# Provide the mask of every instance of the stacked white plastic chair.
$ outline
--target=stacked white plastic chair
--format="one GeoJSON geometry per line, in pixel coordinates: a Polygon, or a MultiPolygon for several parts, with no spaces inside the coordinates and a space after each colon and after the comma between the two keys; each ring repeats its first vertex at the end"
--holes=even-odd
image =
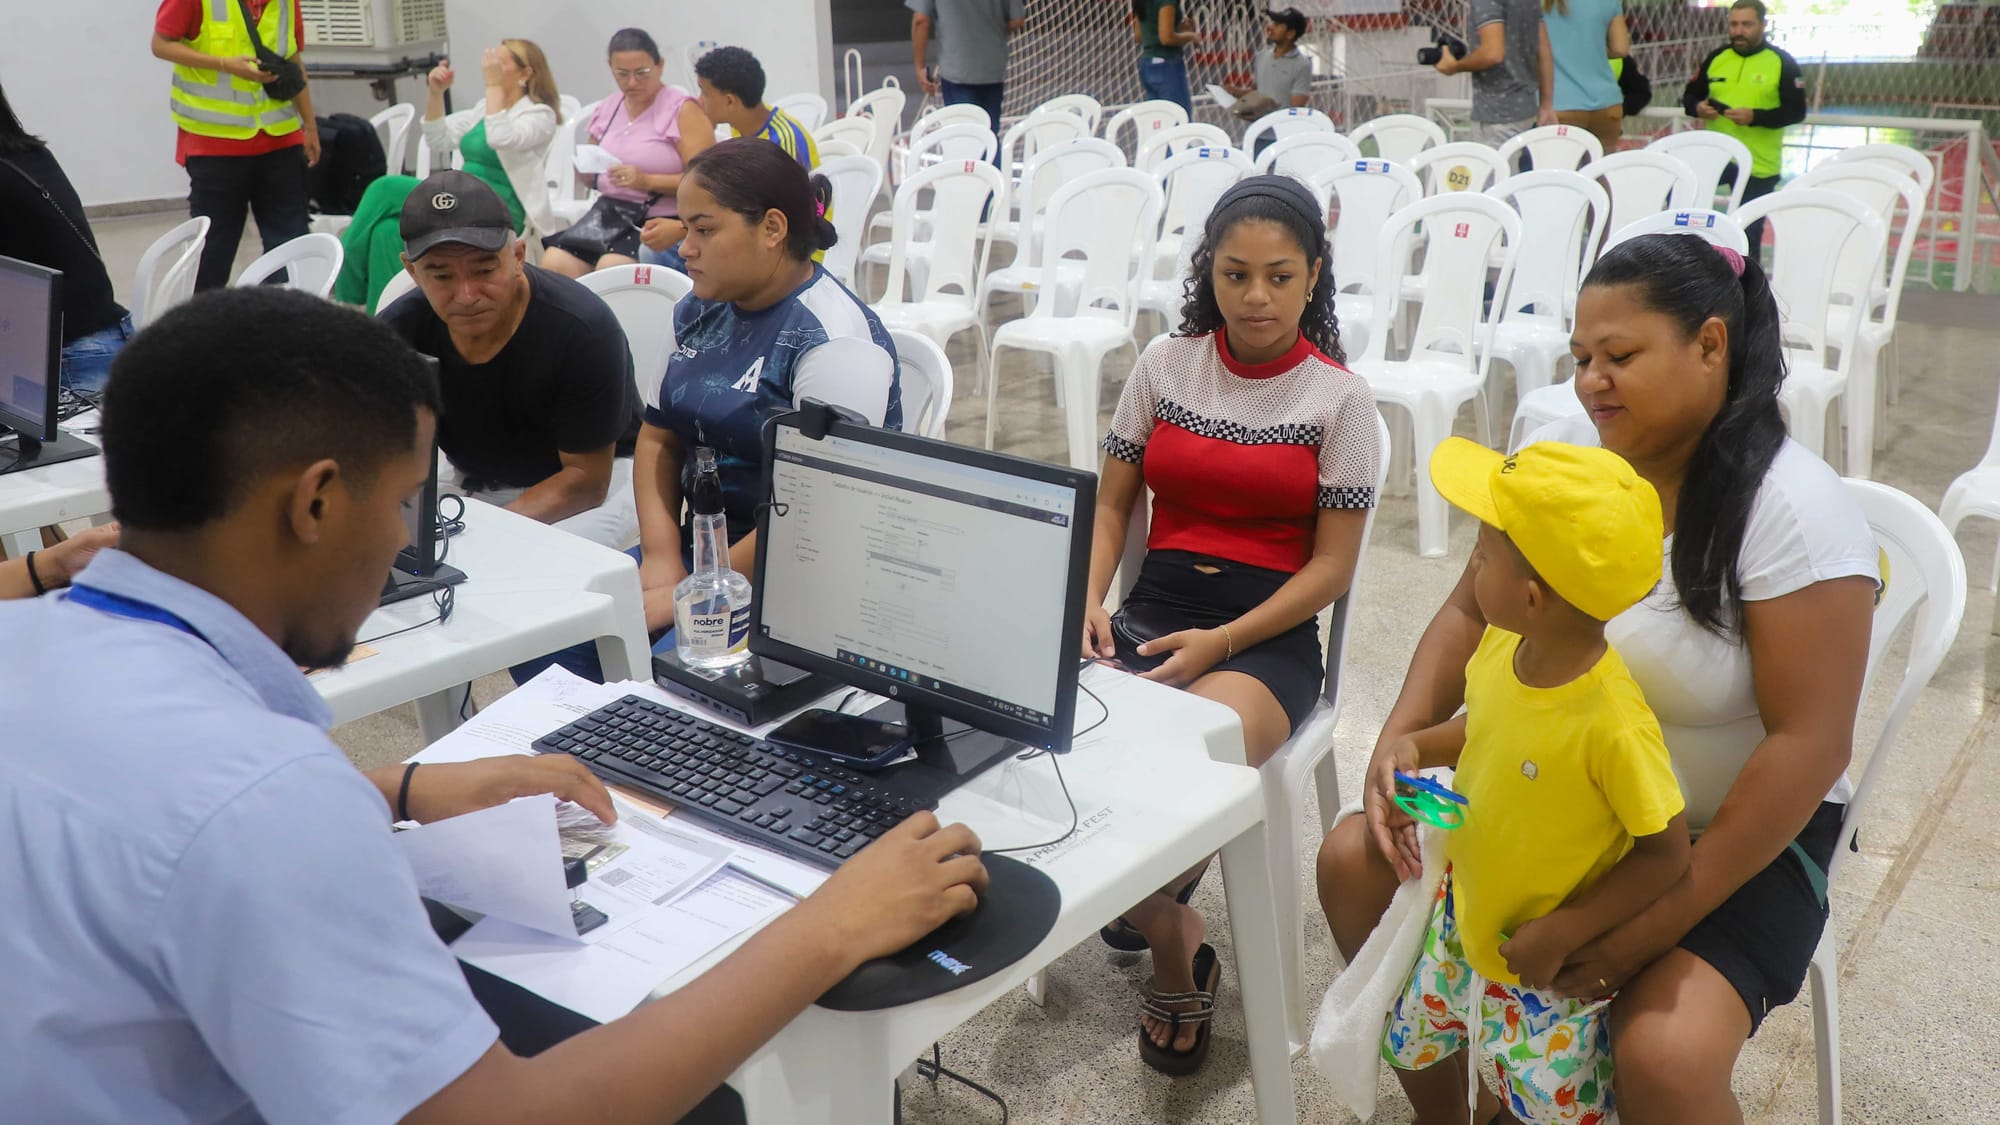
{"type": "Polygon", "coordinates": [[[828,144],[835,143],[851,144],[864,155],[871,155],[876,132],[875,122],[871,118],[849,116],[826,121],[811,130],[815,143],[823,152],[828,144]]]}
{"type": "Polygon", "coordinates": [[[1600,180],[1610,198],[1610,230],[1619,230],[1642,218],[1665,211],[1675,211],[1709,206],[1712,197],[1700,194],[1698,176],[1687,164],[1673,156],[1648,150],[1633,150],[1610,154],[1579,169],[1580,174],[1600,180]]]}
{"type": "Polygon", "coordinates": [[[1508,165],[1492,147],[1476,142],[1455,142],[1425,149],[1410,160],[1407,166],[1422,179],[1427,196],[1459,191],[1482,192],[1507,174],[1508,165]]]}
{"type": "Polygon", "coordinates": [[[853,287],[870,205],[879,193],[885,174],[882,163],[862,154],[841,155],[829,158],[822,149],[822,162],[818,171],[827,177],[832,187],[830,216],[837,233],[837,243],[823,254],[823,267],[844,284],[853,287]]]}
{"type": "Polygon", "coordinates": [[[973,306],[980,279],[985,275],[990,242],[981,230],[978,216],[1001,196],[1003,179],[997,167],[983,159],[936,164],[919,170],[897,189],[892,207],[893,224],[888,259],[888,286],[885,298],[871,305],[886,327],[917,332],[945,347],[956,334],[969,330],[977,332],[981,361],[986,355],[987,333],[973,306]],[[918,278],[912,270],[920,196],[928,196],[933,238],[922,246],[927,256],[925,272],[918,278]],[[903,300],[906,273],[912,276],[912,298],[903,300]]]}
{"type": "MultiPolygon", "coordinates": [[[[919,171],[929,167],[978,163],[991,163],[997,148],[997,140],[991,132],[979,125],[956,124],[926,132],[910,149],[911,166],[919,171]]],[[[932,232],[927,209],[919,208],[915,213],[906,253],[910,266],[909,277],[922,289],[932,232]]],[[[889,258],[890,250],[887,242],[872,242],[862,250],[859,264],[885,265],[889,258]]],[[[868,225],[869,237],[890,228],[896,220],[892,212],[874,215],[868,225]]],[[[901,297],[901,291],[893,286],[884,292],[884,299],[894,300],[901,297]]],[[[913,173],[902,181],[911,182],[915,177],[913,173]]]]}
{"type": "MultiPolygon", "coordinates": [[[[1876,165],[1901,172],[1915,177],[1926,200],[1926,208],[1934,212],[1940,210],[1940,201],[1937,195],[1937,169],[1930,156],[1904,145],[1888,143],[1873,143],[1848,147],[1835,153],[1832,160],[1837,163],[1857,162],[1876,165]]],[[[1884,384],[1887,403],[1895,403],[1897,396],[1897,370],[1893,364],[1887,369],[1884,384]]]]}
{"type": "Polygon", "coordinates": [[[1377,158],[1405,165],[1424,149],[1448,143],[1449,138],[1441,127],[1427,118],[1411,114],[1391,114],[1368,121],[1350,131],[1349,138],[1365,152],[1367,141],[1374,141],[1377,158]]]}
{"type": "Polygon", "coordinates": [[[785,112],[809,132],[816,130],[828,117],[828,107],[824,98],[816,93],[799,93],[778,98],[773,103],[773,108],[785,112]]]}
{"type": "Polygon", "coordinates": [[[1568,355],[1573,308],[1582,276],[1594,260],[1609,212],[1608,198],[1597,182],[1574,172],[1538,169],[1505,178],[1488,191],[1492,197],[1512,204],[1521,215],[1523,231],[1535,234],[1523,241],[1507,306],[1493,332],[1493,358],[1507,362],[1513,372],[1517,402],[1554,382],[1562,359],[1568,355]]]}
{"type": "Polygon", "coordinates": [[[1050,111],[1067,112],[1077,116],[1085,122],[1089,133],[1095,136],[1102,122],[1103,106],[1097,99],[1085,94],[1068,94],[1049,99],[1034,108],[1032,112],[1050,111]]]}
{"type": "Polygon", "coordinates": [[[1144,135],[1131,165],[1136,169],[1149,172],[1154,171],[1169,158],[1183,151],[1195,148],[1219,148],[1231,146],[1231,139],[1226,132],[1217,126],[1198,122],[1187,122],[1144,135]]]}
{"type": "Polygon", "coordinates": [[[984,273],[975,302],[982,325],[990,328],[990,302],[995,295],[1019,294],[1030,308],[1042,298],[1074,301],[1075,287],[1083,273],[1082,263],[1069,262],[1058,264],[1059,286],[1055,291],[1046,290],[1040,259],[1040,244],[1047,207],[1064,184],[1092,172],[1125,166],[1123,152],[1102,138],[1082,137],[1039,150],[1022,165],[1020,186],[1011,189],[1020,206],[1021,217],[1017,229],[1016,259],[1007,265],[984,273]]]}
{"type": "Polygon", "coordinates": [[[128,307],[135,329],[141,329],[192,295],[210,221],[208,217],[195,217],[179,224],[151,244],[141,257],[136,269],[128,307]]]}
{"type": "Polygon", "coordinates": [[[894,139],[901,128],[901,118],[906,105],[906,94],[898,87],[886,85],[854,99],[850,104],[844,117],[868,121],[873,127],[873,135],[866,149],[868,156],[886,162],[890,154],[894,139]]]}
{"type": "Polygon", "coordinates": [[[1324,113],[1314,108],[1293,106],[1277,109],[1260,117],[1245,129],[1241,147],[1247,152],[1254,152],[1258,141],[1266,138],[1275,141],[1309,133],[1338,133],[1333,121],[1324,113]]]}
{"type": "Polygon", "coordinates": [[[344,248],[340,238],[324,233],[308,233],[272,249],[248,265],[232,283],[235,288],[260,285],[283,269],[287,275],[286,288],[296,289],[323,298],[329,298],[343,262],[344,248]]]}
{"type": "Polygon", "coordinates": [[[1158,169],[1165,199],[1161,238],[1163,246],[1171,239],[1176,251],[1170,262],[1156,252],[1153,273],[1141,284],[1139,302],[1141,310],[1155,313],[1170,327],[1178,322],[1184,298],[1184,283],[1203,228],[1219,196],[1240,178],[1255,171],[1250,161],[1239,150],[1202,148],[1181,152],[1158,169]]]}
{"type": "Polygon", "coordinates": [[[1751,152],[1739,139],[1719,131],[1703,129],[1667,134],[1648,144],[1644,150],[1671,156],[1681,160],[1697,173],[1697,195],[1700,206],[1710,206],[1720,193],[1728,192],[1722,211],[1732,212],[1740,205],[1750,177],[1753,161],[1751,152]],[[1732,181],[1724,188],[1724,177],[1732,167],[1736,170],[1732,181]]]}
{"type": "Polygon", "coordinates": [[[1401,263],[1387,277],[1378,277],[1377,237],[1395,212],[1424,196],[1420,182],[1408,168],[1383,159],[1362,159],[1321,172],[1309,184],[1327,207],[1339,206],[1338,220],[1330,224],[1334,276],[1337,287],[1335,299],[1345,347],[1351,355],[1361,353],[1369,343],[1378,293],[1385,285],[1395,289],[1400,283],[1401,263]]]}
{"type": "Polygon", "coordinates": [[[1113,115],[1104,125],[1103,138],[1129,150],[1135,157],[1143,146],[1147,137],[1161,130],[1188,123],[1188,113],[1178,103],[1161,100],[1148,100],[1131,105],[1113,115]],[[1131,135],[1129,146],[1124,137],[1129,128],[1131,135]]]}
{"type": "Polygon", "coordinates": [[[1336,132],[1320,131],[1307,131],[1293,134],[1275,141],[1253,158],[1257,172],[1287,175],[1309,184],[1317,174],[1362,158],[1358,147],[1349,139],[1336,132]]]}
{"type": "Polygon", "coordinates": [[[1511,174],[1523,152],[1529,157],[1533,170],[1575,170],[1604,156],[1601,143],[1592,132],[1577,126],[1559,124],[1534,128],[1515,135],[1502,143],[1497,150],[1508,171],[1502,175],[1511,174]]]}

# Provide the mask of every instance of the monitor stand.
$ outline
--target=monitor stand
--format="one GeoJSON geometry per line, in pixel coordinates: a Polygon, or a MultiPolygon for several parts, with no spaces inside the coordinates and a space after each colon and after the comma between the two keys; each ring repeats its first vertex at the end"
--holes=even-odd
{"type": "Polygon", "coordinates": [[[890,724],[904,728],[918,759],[869,775],[881,780],[900,794],[933,804],[965,782],[1008,757],[1031,749],[1027,745],[953,721],[949,723],[934,711],[909,707],[892,699],[865,713],[843,717],[857,723],[890,724]]]}
{"type": "MultiPolygon", "coordinates": [[[[98,455],[101,451],[98,447],[58,428],[54,441],[40,441],[19,433],[12,444],[17,452],[11,460],[6,459],[6,445],[0,445],[0,475],[42,467],[98,455]]],[[[0,435],[9,432],[0,427],[0,435]]]]}
{"type": "Polygon", "coordinates": [[[465,581],[467,577],[463,571],[449,565],[439,564],[430,576],[420,576],[396,567],[391,567],[378,605],[385,606],[424,594],[431,593],[445,586],[455,585],[465,581]]]}

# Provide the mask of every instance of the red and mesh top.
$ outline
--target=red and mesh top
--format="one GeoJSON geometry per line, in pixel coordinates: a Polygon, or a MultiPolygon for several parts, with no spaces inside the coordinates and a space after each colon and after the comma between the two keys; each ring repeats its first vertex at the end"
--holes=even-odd
{"type": "Polygon", "coordinates": [[[1283,572],[1297,572],[1309,559],[1319,509],[1361,509],[1375,506],[1379,459],[1375,402],[1366,381],[1324,356],[1302,337],[1284,356],[1264,364],[1243,364],[1228,354],[1224,331],[1209,336],[1164,338],[1146,350],[1126,384],[1103,448],[1112,456],[1141,466],[1154,497],[1148,549],[1189,551],[1283,572]]]}

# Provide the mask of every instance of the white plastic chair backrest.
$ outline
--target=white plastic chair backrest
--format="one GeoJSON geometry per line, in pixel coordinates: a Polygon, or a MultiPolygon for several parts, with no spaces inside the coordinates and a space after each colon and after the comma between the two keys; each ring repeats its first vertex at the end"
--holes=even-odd
{"type": "Polygon", "coordinates": [[[959,123],[928,130],[912,141],[906,153],[906,167],[910,172],[938,161],[950,162],[968,159],[993,160],[999,144],[994,134],[983,125],[959,123]]]}
{"type": "Polygon", "coordinates": [[[377,299],[375,309],[377,317],[382,315],[397,299],[417,287],[415,280],[406,269],[399,269],[385,284],[377,299]]]}
{"type": "MultiPolygon", "coordinates": [[[[1851,195],[1874,208],[1884,222],[1895,251],[1889,259],[1886,279],[1876,279],[1887,288],[1883,323],[1894,325],[1908,265],[1925,212],[1926,198],[1917,179],[1877,161],[1828,161],[1789,182],[1784,190],[1823,188],[1851,195]]],[[[1845,272],[1864,268],[1865,247],[1851,241],[1839,267],[1845,272]]]]}
{"type": "Polygon", "coordinates": [[[821,149],[822,161],[817,171],[827,177],[832,187],[830,215],[838,237],[834,246],[825,251],[822,265],[844,284],[851,285],[856,261],[861,251],[870,204],[879,193],[885,173],[881,163],[859,153],[829,157],[824,145],[821,149]]]}
{"type": "Polygon", "coordinates": [[[1603,156],[1602,144],[1594,134],[1579,126],[1558,124],[1534,128],[1515,135],[1502,143],[1497,151],[1509,174],[1515,168],[1518,156],[1524,151],[1529,155],[1533,170],[1574,170],[1603,156]]]}
{"type": "Polygon", "coordinates": [[[1903,170],[1908,174],[1916,177],[1926,197],[1930,195],[1937,173],[1936,168],[1928,156],[1905,145],[1890,143],[1873,143],[1854,146],[1836,152],[1832,159],[1840,162],[1855,161],[1882,164],[1903,170]]]}
{"type": "Polygon", "coordinates": [[[558,108],[559,122],[572,122],[582,115],[582,103],[580,99],[570,94],[563,93],[558,95],[558,108]]]}
{"type": "Polygon", "coordinates": [[[1351,131],[1349,138],[1360,148],[1371,138],[1375,143],[1377,158],[1406,165],[1419,151],[1448,143],[1448,137],[1442,128],[1427,118],[1411,114],[1391,114],[1368,121],[1351,131]]]}
{"type": "Polygon", "coordinates": [[[1334,277],[1340,291],[1374,292],[1377,288],[1377,236],[1397,211],[1423,197],[1423,190],[1414,173],[1402,165],[1379,159],[1363,159],[1318,174],[1310,184],[1329,207],[1338,204],[1338,220],[1330,223],[1334,277]]]}
{"type": "Polygon", "coordinates": [[[876,134],[876,126],[871,118],[848,116],[825,122],[811,130],[816,145],[824,152],[827,145],[836,142],[852,144],[860,152],[871,155],[870,150],[876,134]]]}
{"type": "MultiPolygon", "coordinates": [[[[1420,225],[1427,240],[1421,275],[1425,281],[1424,297],[1409,345],[1410,358],[1451,363],[1469,372],[1484,373],[1490,348],[1489,320],[1496,321],[1508,304],[1511,280],[1521,240],[1521,217],[1511,208],[1490,196],[1471,192],[1452,192],[1419,200],[1394,213],[1378,233],[1376,274],[1388,283],[1409,260],[1420,225]],[[1489,264],[1497,253],[1500,266],[1492,281],[1490,312],[1485,312],[1489,264]]],[[[1402,302],[1401,285],[1387,283],[1377,291],[1365,358],[1378,363],[1384,360],[1389,336],[1402,302]]]]}
{"type": "Polygon", "coordinates": [[[587,143],[590,123],[604,99],[600,99],[583,105],[573,119],[567,119],[562,123],[568,126],[567,131],[573,135],[575,143],[587,143]]]}
{"type": "Polygon", "coordinates": [[[633,363],[634,379],[642,399],[648,406],[657,406],[658,391],[675,346],[674,315],[678,302],[692,290],[692,281],[684,274],[665,266],[636,264],[601,269],[584,275],[579,281],[610,308],[622,328],[633,363]]]}
{"type": "Polygon", "coordinates": [[[896,86],[886,85],[854,99],[850,104],[844,119],[865,119],[873,126],[873,134],[866,150],[868,155],[879,160],[886,160],[891,150],[894,138],[901,128],[901,119],[906,103],[906,94],[896,86]]]}
{"type": "Polygon", "coordinates": [[[579,182],[575,165],[576,135],[572,129],[558,128],[550,141],[544,158],[544,176],[553,202],[571,202],[582,199],[586,189],[579,182]]]}
{"type": "Polygon", "coordinates": [[[1090,134],[1095,135],[1102,121],[1103,106],[1097,99],[1085,94],[1068,94],[1049,99],[1034,108],[1031,112],[1036,113],[1047,111],[1068,112],[1083,119],[1090,134]]]}
{"type": "MultiPolygon", "coordinates": [[[[415,178],[422,180],[435,170],[432,166],[432,151],[425,136],[418,134],[414,172],[415,178]]],[[[462,149],[454,148],[450,163],[451,169],[462,170],[464,163],[464,155],[462,149]]]]}
{"type": "Polygon", "coordinates": [[[1123,151],[1103,138],[1081,137],[1041,149],[1022,165],[1020,187],[1014,190],[1018,197],[1021,231],[1018,242],[1021,253],[1020,266],[1031,267],[1039,260],[1037,248],[1041,226],[1049,203],[1064,183],[1095,171],[1126,166],[1123,151]]]}
{"type": "Polygon", "coordinates": [[[1629,239],[1646,235],[1668,233],[1691,234],[1702,238],[1714,245],[1727,247],[1740,255],[1748,254],[1748,241],[1742,225],[1731,216],[1714,210],[1695,208],[1675,211],[1664,211],[1645,216],[1621,228],[1613,228],[1598,255],[1629,239]]]}
{"type": "Polygon", "coordinates": [[[1289,175],[1304,182],[1310,182],[1313,176],[1323,170],[1362,158],[1359,149],[1352,141],[1336,132],[1324,131],[1299,132],[1276,140],[1254,158],[1257,172],[1289,175]]]}
{"type": "Polygon", "coordinates": [[[1476,142],[1456,142],[1426,149],[1411,159],[1408,167],[1421,178],[1427,195],[1466,191],[1481,192],[1506,175],[1507,165],[1492,147],[1476,142]]]}
{"type": "Polygon", "coordinates": [[[257,286],[280,270],[287,270],[286,288],[308,292],[323,298],[329,296],[342,265],[344,249],[340,238],[326,233],[309,233],[284,243],[256,259],[231,283],[235,287],[257,286]]]}
{"type": "Polygon", "coordinates": [[[1749,179],[1754,157],[1738,138],[1718,131],[1702,129],[1667,134],[1651,142],[1644,150],[1669,155],[1680,159],[1696,172],[1698,179],[1697,194],[1702,205],[1709,205],[1722,188],[1722,179],[1727,169],[1734,165],[1738,171],[1728,189],[1728,200],[1724,211],[1733,212],[1740,204],[1749,179]]]}
{"type": "Polygon", "coordinates": [[[899,382],[905,432],[936,439],[944,439],[949,407],[954,393],[952,368],[945,350],[931,339],[917,332],[893,328],[888,330],[898,360],[899,382]]]}
{"type": "Polygon", "coordinates": [[[209,217],[196,217],[182,222],[153,242],[142,255],[137,265],[128,305],[135,330],[143,327],[192,295],[199,260],[210,225],[209,217]]]}
{"type": "Polygon", "coordinates": [[[1536,239],[1523,239],[1503,320],[1512,318],[1531,308],[1533,316],[1562,318],[1566,308],[1572,307],[1584,271],[1593,260],[1609,213],[1609,200],[1598,182],[1572,171],[1537,169],[1506,178],[1487,191],[1493,198],[1511,202],[1521,216],[1522,230],[1536,233],[1536,239]]]}
{"type": "Polygon", "coordinates": [[[1183,151],[1170,158],[1156,170],[1165,194],[1161,236],[1180,238],[1175,267],[1174,278],[1185,277],[1201,231],[1221,194],[1241,178],[1254,172],[1254,166],[1241,151],[1230,148],[1201,148],[1183,151]]]}
{"type": "Polygon", "coordinates": [[[1017,169],[1040,149],[1067,141],[1092,136],[1092,132],[1081,116],[1069,112],[1036,110],[1006,130],[999,149],[1002,161],[1010,170],[1017,169]]]}
{"type": "MultiPolygon", "coordinates": [[[[1061,292],[1061,266],[1074,255],[1081,256],[1082,274],[1068,279],[1077,282],[1075,316],[1112,318],[1129,330],[1136,315],[1139,282],[1150,272],[1163,199],[1157,178],[1133,168],[1112,168],[1086,174],[1063,185],[1049,203],[1041,239],[1041,289],[1047,293],[1061,292]]],[[[1037,301],[1031,317],[1057,317],[1058,300],[1037,301]]]]}
{"type": "Polygon", "coordinates": [[[1601,180],[1610,198],[1611,208],[1610,228],[1616,230],[1644,216],[1665,210],[1680,210],[1709,205],[1713,198],[1700,196],[1698,177],[1692,168],[1678,158],[1649,150],[1626,151],[1610,154],[1579,169],[1581,174],[1601,180]]]}
{"type": "Polygon", "coordinates": [[[408,103],[399,103],[387,107],[373,115],[370,119],[376,130],[383,149],[387,174],[401,174],[407,155],[407,141],[409,130],[417,115],[417,107],[408,103]]]}
{"type": "Polygon", "coordinates": [[[1188,122],[1145,135],[1131,166],[1141,171],[1153,172],[1170,157],[1189,148],[1218,148],[1231,147],[1231,140],[1227,133],[1217,126],[1198,122],[1188,122]]]}
{"type": "Polygon", "coordinates": [[[825,99],[817,93],[799,93],[778,98],[772,104],[774,108],[784,111],[810,133],[826,120],[828,107],[825,99]]]}
{"type": "Polygon", "coordinates": [[[991,119],[982,107],[970,104],[958,104],[938,107],[919,116],[912,124],[907,145],[914,150],[928,134],[939,130],[958,125],[974,125],[991,132],[992,126],[991,119]]]}
{"type": "Polygon", "coordinates": [[[1830,345],[1842,350],[1838,370],[1845,371],[1851,362],[1853,337],[1862,316],[1847,317],[1843,339],[1833,339],[1828,332],[1828,309],[1839,297],[1863,309],[1882,269],[1881,262],[1886,250],[1886,226],[1872,207],[1842,192],[1811,188],[1786,190],[1744,203],[1733,216],[1746,227],[1762,217],[1775,232],[1776,239],[1768,276],[1780,314],[1782,335],[1786,346],[1810,349],[1812,362],[1829,364],[1825,351],[1830,345]],[[1859,240],[1863,252],[1852,259],[1859,267],[1842,268],[1850,261],[1847,248],[1851,240],[1859,240]]]}
{"type": "Polygon", "coordinates": [[[836,157],[855,156],[865,156],[865,149],[846,140],[819,140],[815,138],[815,146],[823,162],[836,157]]]}
{"type": "Polygon", "coordinates": [[[899,300],[904,290],[907,259],[919,213],[919,197],[928,191],[929,249],[924,291],[913,295],[914,302],[946,301],[970,306],[985,271],[987,240],[979,217],[990,201],[1001,198],[1004,179],[988,157],[944,162],[919,169],[896,189],[892,206],[891,252],[885,293],[887,301],[899,300]]]}
{"type": "Polygon", "coordinates": [[[1163,100],[1149,100],[1133,104],[1115,114],[1105,123],[1103,137],[1108,140],[1125,148],[1121,135],[1127,125],[1131,126],[1133,135],[1130,150],[1136,155],[1147,137],[1156,132],[1186,123],[1189,118],[1186,110],[1177,103],[1163,100]]]}
{"type": "Polygon", "coordinates": [[[1874,615],[1864,694],[1875,680],[1885,655],[1905,626],[1909,625],[1909,652],[1903,675],[1842,822],[1842,830],[1829,864],[1829,877],[1839,870],[1863,811],[1884,770],[1905,719],[1951,649],[1962,622],[1967,601],[1965,563],[1952,537],[1938,516],[1910,496],[1877,482],[1849,479],[1844,482],[1866,518],[1886,565],[1874,615]]]}
{"type": "Polygon", "coordinates": [[[1308,107],[1291,106],[1275,110],[1260,117],[1249,125],[1243,134],[1242,147],[1246,152],[1254,151],[1258,140],[1267,135],[1275,141],[1299,135],[1316,132],[1337,133],[1337,129],[1331,119],[1321,111],[1308,107]]]}

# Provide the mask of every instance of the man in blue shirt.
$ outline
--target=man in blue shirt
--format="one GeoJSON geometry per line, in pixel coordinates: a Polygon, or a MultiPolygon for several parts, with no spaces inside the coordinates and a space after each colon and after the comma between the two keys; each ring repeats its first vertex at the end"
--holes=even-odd
{"type": "Polygon", "coordinates": [[[525,1060],[507,1050],[425,917],[409,867],[390,843],[391,819],[434,820],[546,791],[612,817],[604,787],[568,759],[519,757],[359,774],[326,736],[328,710],[300,670],[344,661],[406,536],[400,507],[429,476],[439,390],[425,363],[383,324],[299,292],[260,287],[204,293],[147,328],[119,356],[101,428],[122,549],[102,551],[62,593],[0,605],[0,728],[12,732],[0,764],[0,961],[0,1107],[20,1122],[427,1122],[575,1120],[583,1105],[592,1121],[676,1120],[799,1011],[866,958],[897,950],[971,904],[984,878],[972,833],[920,814],[850,860],[824,887],[677,994],[525,1060]]]}

